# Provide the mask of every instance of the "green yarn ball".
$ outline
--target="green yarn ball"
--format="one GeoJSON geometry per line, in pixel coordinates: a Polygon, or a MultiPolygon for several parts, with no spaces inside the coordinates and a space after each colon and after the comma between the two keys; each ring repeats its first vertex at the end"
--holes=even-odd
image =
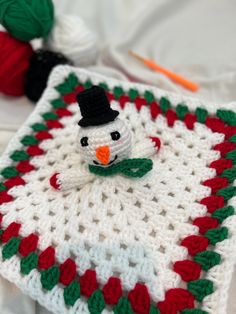
{"type": "Polygon", "coordinates": [[[0,0],[0,22],[12,36],[20,40],[25,41],[29,41],[36,38],[45,37],[48,35],[52,28],[54,20],[54,8],[52,0],[0,0]]]}

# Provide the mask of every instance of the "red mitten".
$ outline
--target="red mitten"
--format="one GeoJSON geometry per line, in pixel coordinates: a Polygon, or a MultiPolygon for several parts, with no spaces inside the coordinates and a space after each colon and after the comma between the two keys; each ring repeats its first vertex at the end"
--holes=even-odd
{"type": "Polygon", "coordinates": [[[54,189],[59,190],[60,190],[60,184],[59,186],[57,175],[58,177],[59,173],[54,173],[56,174],[52,175],[49,181],[50,181],[50,184],[54,189]]]}
{"type": "Polygon", "coordinates": [[[150,137],[150,138],[152,141],[152,143],[153,141],[158,152],[158,150],[159,150],[161,146],[161,142],[159,138],[157,137],[150,137]]]}

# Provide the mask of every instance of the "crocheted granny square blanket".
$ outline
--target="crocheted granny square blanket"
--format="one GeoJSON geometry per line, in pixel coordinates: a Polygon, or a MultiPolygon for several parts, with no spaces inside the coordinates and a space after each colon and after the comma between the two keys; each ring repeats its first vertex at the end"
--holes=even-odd
{"type": "Polygon", "coordinates": [[[236,219],[234,214],[236,203],[236,187],[234,183],[236,175],[236,122],[235,103],[224,105],[207,103],[203,101],[168,93],[150,86],[119,81],[72,67],[62,66],[55,69],[49,81],[48,87],[34,111],[9,144],[0,161],[0,208],[1,218],[0,255],[0,274],[13,282],[23,291],[55,313],[126,314],[136,313],[141,314],[226,314],[227,293],[235,259],[236,219]],[[79,189],[73,188],[66,191],[56,191],[49,185],[49,177],[58,170],[71,168],[76,162],[76,139],[78,128],[77,124],[81,117],[74,95],[92,85],[99,85],[106,89],[112,108],[120,111],[120,116],[127,124],[138,142],[141,133],[161,139],[160,151],[152,157],[153,165],[152,171],[140,179],[132,179],[120,175],[104,178],[99,177],[79,189]]]}

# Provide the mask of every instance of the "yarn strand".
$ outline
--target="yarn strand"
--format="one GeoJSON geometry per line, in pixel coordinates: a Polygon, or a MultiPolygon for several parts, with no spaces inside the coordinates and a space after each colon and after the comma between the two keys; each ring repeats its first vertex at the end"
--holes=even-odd
{"type": "Polygon", "coordinates": [[[63,54],[68,58],[73,61],[76,66],[88,66],[93,64],[96,62],[98,53],[97,40],[95,34],[91,31],[90,31],[85,23],[80,17],[72,15],[58,15],[55,19],[55,23],[53,28],[49,35],[46,39],[44,43],[45,48],[52,51],[59,52],[63,54]]]}
{"type": "Polygon", "coordinates": [[[24,84],[26,71],[28,70],[30,59],[33,53],[33,50],[30,44],[18,40],[14,38],[9,34],[5,32],[0,32],[0,44],[1,48],[0,63],[1,64],[0,71],[0,92],[12,96],[20,96],[24,94],[24,84]]]}
{"type": "Polygon", "coordinates": [[[42,37],[44,38],[48,35],[52,28],[54,23],[54,8],[52,0],[32,0],[27,2],[26,0],[0,0],[0,22],[11,35],[19,40],[28,42],[33,39],[42,37]]]}

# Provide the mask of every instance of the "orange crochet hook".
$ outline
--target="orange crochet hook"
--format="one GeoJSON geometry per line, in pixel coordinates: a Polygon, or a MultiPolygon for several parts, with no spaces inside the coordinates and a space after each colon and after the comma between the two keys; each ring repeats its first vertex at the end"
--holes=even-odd
{"type": "Polygon", "coordinates": [[[187,89],[193,92],[195,92],[199,89],[199,85],[188,80],[177,74],[170,71],[169,70],[162,67],[155,63],[153,60],[147,59],[130,50],[129,52],[130,54],[131,55],[143,63],[147,66],[155,71],[159,72],[163,74],[169,78],[173,81],[181,85],[187,89]]]}

